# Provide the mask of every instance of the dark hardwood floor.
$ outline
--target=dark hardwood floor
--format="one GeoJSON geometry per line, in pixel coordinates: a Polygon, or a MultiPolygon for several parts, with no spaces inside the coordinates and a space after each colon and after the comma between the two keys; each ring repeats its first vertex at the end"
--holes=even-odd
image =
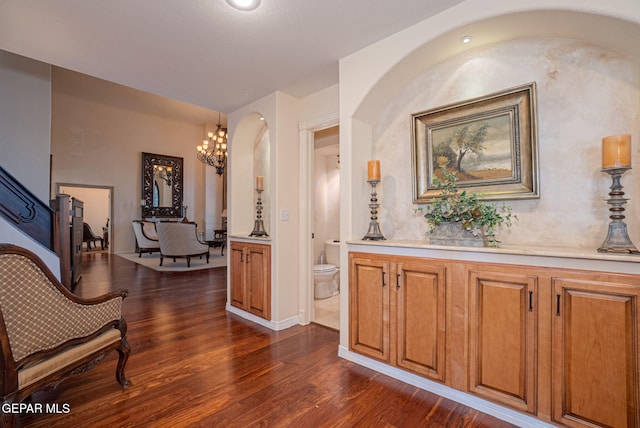
{"type": "Polygon", "coordinates": [[[69,413],[24,415],[19,419],[22,427],[254,427],[508,427],[512,425],[337,357],[338,333],[318,325],[298,326],[276,333],[225,311],[226,291],[226,268],[180,273],[159,273],[116,256],[96,252],[83,254],[83,278],[75,293],[84,296],[94,296],[116,288],[126,288],[130,291],[123,310],[128,326],[128,336],[132,351],[126,372],[133,385],[122,390],[114,377],[117,354],[113,353],[93,369],[66,380],[55,390],[33,394],[33,403],[58,403],[69,407],[69,413]]]}

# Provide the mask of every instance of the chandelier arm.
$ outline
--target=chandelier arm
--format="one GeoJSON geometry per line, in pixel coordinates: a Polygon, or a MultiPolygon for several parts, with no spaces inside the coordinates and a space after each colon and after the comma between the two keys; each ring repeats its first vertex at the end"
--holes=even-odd
{"type": "Polygon", "coordinates": [[[197,159],[206,164],[215,168],[217,174],[222,175],[227,165],[228,152],[227,129],[222,127],[219,112],[219,118],[215,134],[210,132],[208,136],[208,142],[206,139],[205,144],[197,146],[197,159]]]}

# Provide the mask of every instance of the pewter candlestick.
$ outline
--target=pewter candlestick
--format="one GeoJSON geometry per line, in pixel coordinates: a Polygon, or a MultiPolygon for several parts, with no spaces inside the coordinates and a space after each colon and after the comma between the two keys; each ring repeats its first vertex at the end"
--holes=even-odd
{"type": "Polygon", "coordinates": [[[379,206],[377,198],[376,188],[376,184],[381,180],[378,179],[374,179],[366,181],[371,184],[372,190],[370,202],[369,206],[371,213],[369,228],[367,234],[361,239],[366,240],[387,240],[382,234],[379,225],[377,221],[377,210],[379,206]]]}
{"type": "Polygon", "coordinates": [[[262,216],[262,207],[261,194],[263,191],[263,189],[255,189],[258,194],[256,206],[256,219],[254,223],[254,228],[249,236],[269,236],[264,227],[262,216]]]}
{"type": "Polygon", "coordinates": [[[610,217],[611,221],[609,225],[607,237],[603,243],[597,251],[603,253],[615,253],[640,254],[630,239],[627,232],[627,225],[623,220],[625,217],[623,213],[625,209],[623,206],[629,200],[624,197],[623,187],[621,184],[621,176],[631,167],[612,167],[610,168],[603,168],[602,171],[611,175],[612,179],[612,184],[610,188],[609,198],[606,202],[611,206],[610,210],[611,214],[610,217]]]}

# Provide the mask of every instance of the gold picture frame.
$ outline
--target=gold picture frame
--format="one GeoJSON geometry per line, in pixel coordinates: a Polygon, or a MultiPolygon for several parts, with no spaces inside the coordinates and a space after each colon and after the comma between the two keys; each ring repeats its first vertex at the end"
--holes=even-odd
{"type": "Polygon", "coordinates": [[[534,82],[499,92],[412,114],[412,140],[413,202],[417,204],[428,203],[441,192],[434,183],[434,177],[439,176],[442,165],[457,175],[459,188],[481,193],[486,200],[526,199],[539,198],[536,98],[536,86],[534,82]]]}

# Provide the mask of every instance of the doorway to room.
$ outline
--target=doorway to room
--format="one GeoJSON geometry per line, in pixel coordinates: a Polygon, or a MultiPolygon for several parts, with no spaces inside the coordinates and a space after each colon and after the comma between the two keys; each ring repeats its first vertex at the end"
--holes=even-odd
{"type": "Polygon", "coordinates": [[[339,330],[340,322],[340,273],[339,269],[340,249],[340,184],[339,125],[327,128],[315,131],[313,140],[313,172],[312,181],[313,221],[312,225],[313,229],[312,249],[313,259],[313,284],[311,293],[313,298],[312,322],[334,329],[339,330]]]}
{"type": "MultiPolygon", "coordinates": [[[[103,238],[105,245],[104,251],[111,252],[113,237],[112,229],[113,221],[113,206],[112,201],[113,191],[113,187],[109,186],[75,184],[67,183],[56,183],[56,194],[63,193],[84,202],[83,221],[88,224],[95,235],[103,238]]],[[[100,251],[100,244],[96,247],[100,251]]],[[[96,252],[96,249],[91,250],[96,252]]]]}

